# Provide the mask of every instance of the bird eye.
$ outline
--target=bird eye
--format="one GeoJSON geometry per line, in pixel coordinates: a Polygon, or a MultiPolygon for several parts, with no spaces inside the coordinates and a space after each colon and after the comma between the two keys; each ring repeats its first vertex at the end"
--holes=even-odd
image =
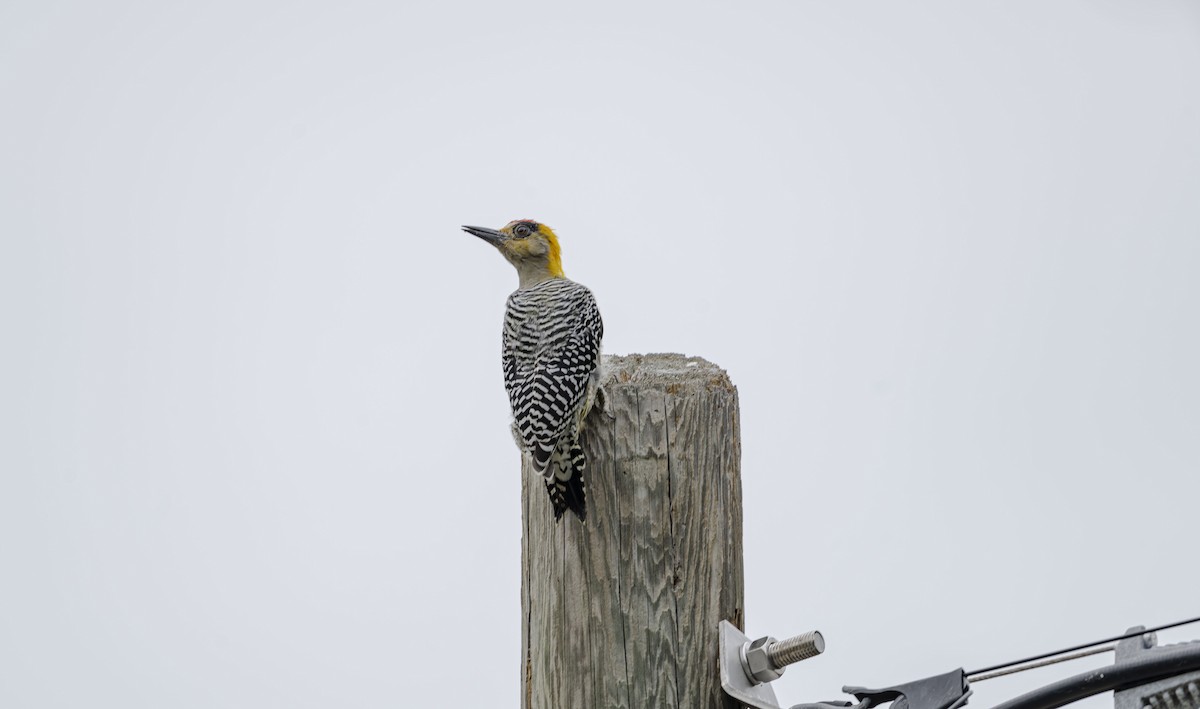
{"type": "Polygon", "coordinates": [[[523,223],[517,225],[514,229],[515,235],[519,237],[527,237],[531,232],[531,227],[527,224],[523,223]]]}

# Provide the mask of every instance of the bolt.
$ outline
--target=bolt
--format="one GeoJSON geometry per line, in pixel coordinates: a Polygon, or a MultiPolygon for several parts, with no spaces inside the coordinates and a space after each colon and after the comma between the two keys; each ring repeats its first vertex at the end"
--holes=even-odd
{"type": "Polygon", "coordinates": [[[767,650],[768,656],[774,665],[782,667],[816,656],[824,651],[825,645],[823,637],[819,631],[812,631],[771,644],[767,650]]]}
{"type": "Polygon", "coordinates": [[[772,681],[783,675],[786,666],[815,656],[823,652],[825,648],[823,637],[818,631],[812,631],[780,641],[768,636],[745,643],[740,652],[743,669],[748,677],[757,684],[772,681]]]}

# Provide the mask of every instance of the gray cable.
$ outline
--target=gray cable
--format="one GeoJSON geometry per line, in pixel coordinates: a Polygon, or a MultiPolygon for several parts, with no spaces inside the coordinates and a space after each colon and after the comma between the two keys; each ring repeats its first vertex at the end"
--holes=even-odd
{"type": "Polygon", "coordinates": [[[1050,665],[1115,650],[1115,644],[1082,651],[1008,669],[993,672],[970,675],[966,678],[971,682],[976,682],[1050,665]]]}

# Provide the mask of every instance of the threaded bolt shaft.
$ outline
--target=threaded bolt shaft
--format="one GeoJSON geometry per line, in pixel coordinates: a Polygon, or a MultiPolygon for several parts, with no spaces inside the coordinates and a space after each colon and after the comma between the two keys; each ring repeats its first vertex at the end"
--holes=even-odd
{"type": "Polygon", "coordinates": [[[780,641],[770,643],[767,648],[767,657],[775,667],[781,669],[791,664],[816,656],[824,651],[825,645],[823,637],[819,631],[811,631],[780,641]]]}

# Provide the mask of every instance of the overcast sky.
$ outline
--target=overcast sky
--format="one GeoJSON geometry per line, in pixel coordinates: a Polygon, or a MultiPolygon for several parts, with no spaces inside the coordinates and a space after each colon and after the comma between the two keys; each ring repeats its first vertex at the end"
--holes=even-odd
{"type": "MultiPolygon", "coordinates": [[[[559,231],[567,275],[593,288],[605,319],[608,353],[675,351],[706,357],[729,370],[742,399],[747,625],[751,636],[823,630],[829,650],[776,682],[783,705],[839,697],[841,684],[894,684],[964,666],[969,669],[1200,613],[1196,509],[1200,471],[1200,8],[1192,1],[507,3],[88,2],[14,0],[0,8],[0,705],[13,708],[519,706],[520,483],[499,364],[500,318],[516,272],[460,226],[535,217],[559,231]]],[[[982,708],[1088,666],[1083,662],[975,685],[982,708]]],[[[1200,638],[1198,625],[1163,639],[1200,638]]]]}

